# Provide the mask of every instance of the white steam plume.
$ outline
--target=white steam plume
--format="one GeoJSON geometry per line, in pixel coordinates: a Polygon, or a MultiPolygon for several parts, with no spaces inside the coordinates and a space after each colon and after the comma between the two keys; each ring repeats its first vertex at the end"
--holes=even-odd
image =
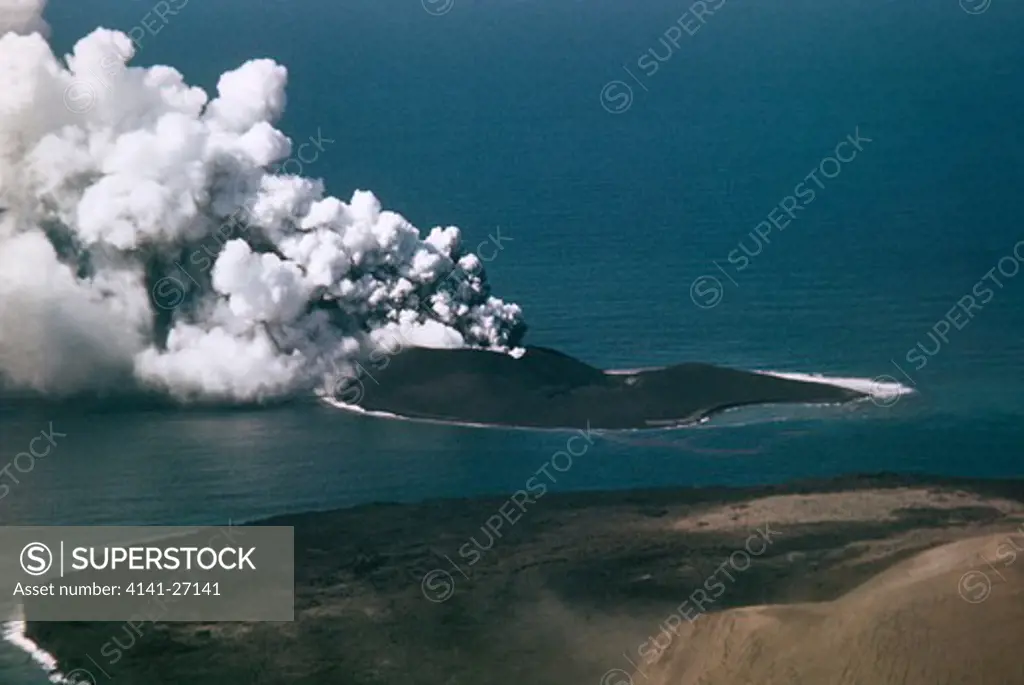
{"type": "Polygon", "coordinates": [[[0,0],[0,35],[10,32],[22,34],[28,34],[38,32],[45,36],[49,36],[49,26],[42,18],[47,0],[0,0]]]}
{"type": "MultiPolygon", "coordinates": [[[[466,345],[508,349],[524,332],[521,309],[491,296],[479,258],[464,251],[458,228],[433,228],[425,238],[403,217],[383,209],[371,193],[357,190],[348,203],[325,195],[320,182],[267,169],[293,154],[293,143],[272,125],[284,110],[286,70],[269,60],[254,60],[222,76],[212,100],[171,67],[129,68],[134,46],[125,34],[100,28],[81,40],[63,61],[55,57],[42,34],[41,0],[0,0],[0,273],[0,386],[62,395],[138,385],[182,399],[255,401],[313,389],[331,374],[341,373],[383,333],[398,334],[411,344],[434,346],[466,345]]],[[[333,141],[319,131],[297,147],[299,160],[327,153],[333,141]]]]}

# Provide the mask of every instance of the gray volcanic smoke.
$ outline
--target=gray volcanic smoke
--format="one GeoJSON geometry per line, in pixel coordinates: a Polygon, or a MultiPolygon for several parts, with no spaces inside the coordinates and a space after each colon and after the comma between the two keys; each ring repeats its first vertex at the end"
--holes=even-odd
{"type": "Polygon", "coordinates": [[[252,60],[220,77],[215,98],[187,84],[173,67],[127,67],[135,49],[124,33],[99,28],[76,44],[72,54],[58,60],[44,37],[43,0],[0,0],[0,387],[59,395],[131,386],[159,390],[180,399],[255,401],[313,389],[349,367],[385,334],[421,346],[472,346],[511,349],[525,331],[520,308],[491,296],[480,259],[464,251],[457,227],[433,228],[425,237],[401,215],[383,210],[371,192],[357,191],[348,202],[325,195],[321,182],[268,169],[292,154],[293,143],[272,125],[284,110],[287,71],[270,60],[252,60]]]}

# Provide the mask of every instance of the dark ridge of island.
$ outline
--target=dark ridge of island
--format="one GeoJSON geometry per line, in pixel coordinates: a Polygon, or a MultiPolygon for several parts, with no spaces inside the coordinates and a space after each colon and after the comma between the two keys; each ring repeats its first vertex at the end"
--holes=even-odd
{"type": "Polygon", "coordinates": [[[642,429],[692,424],[725,409],[749,405],[782,403],[837,404],[866,397],[863,393],[822,383],[791,380],[759,373],[725,368],[703,363],[685,363],[662,368],[625,373],[608,373],[553,349],[530,346],[519,359],[503,353],[476,349],[410,348],[359,368],[358,377],[348,377],[335,386],[335,400],[371,411],[385,412],[408,418],[480,424],[543,428],[642,429]]]}
{"type": "Polygon", "coordinates": [[[983,481],[908,475],[874,475],[781,485],[548,494],[519,508],[507,497],[364,505],[349,509],[282,516],[254,524],[295,526],[295,621],[289,623],[33,622],[33,598],[26,599],[27,636],[58,659],[60,671],[76,676],[75,685],[595,685],[828,685],[972,683],[1021,684],[1018,643],[1024,627],[1024,563],[1014,563],[1024,545],[1024,481],[983,481]],[[499,512],[512,511],[514,520],[489,537],[483,528],[499,512]]]}

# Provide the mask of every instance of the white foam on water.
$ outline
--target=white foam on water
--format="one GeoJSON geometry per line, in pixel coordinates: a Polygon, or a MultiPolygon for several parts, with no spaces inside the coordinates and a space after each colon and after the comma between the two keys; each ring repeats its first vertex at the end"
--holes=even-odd
{"type": "MultiPolygon", "coordinates": [[[[873,399],[887,399],[916,393],[914,389],[898,382],[890,376],[880,376],[875,378],[853,377],[833,377],[818,373],[786,372],[767,370],[753,370],[753,372],[789,380],[829,385],[864,393],[873,399]]],[[[668,367],[663,366],[628,369],[605,370],[606,375],[631,375],[643,372],[660,370],[668,367]]]]}
{"type": "Polygon", "coordinates": [[[55,657],[41,648],[33,641],[27,637],[26,632],[27,623],[24,619],[23,607],[19,605],[17,611],[19,618],[5,622],[2,629],[2,639],[9,644],[24,652],[48,675],[48,679],[54,683],[65,683],[65,678],[58,670],[58,663],[55,657]]]}
{"type": "Polygon", "coordinates": [[[318,391],[318,396],[321,401],[335,408],[348,412],[372,417],[441,425],[480,428],[512,430],[560,432],[579,430],[571,427],[554,428],[550,427],[518,426],[503,424],[480,423],[423,417],[411,417],[378,410],[369,410],[361,406],[342,402],[327,394],[318,391]]]}
{"type": "Polygon", "coordinates": [[[757,370],[756,373],[790,380],[823,384],[863,393],[874,399],[889,399],[915,393],[914,389],[897,382],[889,376],[883,376],[874,378],[852,377],[833,377],[812,373],[784,372],[761,370],[757,370]],[[891,379],[884,381],[880,378],[891,379]]]}

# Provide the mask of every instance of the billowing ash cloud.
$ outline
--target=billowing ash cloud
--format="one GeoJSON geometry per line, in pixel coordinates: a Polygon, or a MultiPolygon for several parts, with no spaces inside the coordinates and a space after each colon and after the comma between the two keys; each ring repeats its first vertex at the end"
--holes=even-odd
{"type": "Polygon", "coordinates": [[[383,210],[372,193],[357,190],[348,202],[325,195],[321,182],[286,173],[302,166],[288,161],[333,153],[328,132],[318,131],[295,144],[272,126],[285,107],[286,69],[268,60],[253,60],[220,77],[215,98],[185,83],[181,74],[171,67],[130,68],[133,46],[125,34],[99,28],[76,44],[72,55],[57,59],[42,35],[30,31],[43,28],[41,0],[0,0],[0,185],[0,385],[55,395],[142,386],[185,400],[254,401],[312,390],[333,374],[343,373],[383,335],[416,345],[512,348],[524,332],[521,309],[491,296],[480,259],[464,250],[458,228],[433,228],[425,237],[399,214],[383,210]]]}
{"type": "Polygon", "coordinates": [[[47,0],[0,0],[0,35],[10,32],[22,34],[40,33],[45,36],[49,35],[49,27],[42,17],[47,0]]]}

